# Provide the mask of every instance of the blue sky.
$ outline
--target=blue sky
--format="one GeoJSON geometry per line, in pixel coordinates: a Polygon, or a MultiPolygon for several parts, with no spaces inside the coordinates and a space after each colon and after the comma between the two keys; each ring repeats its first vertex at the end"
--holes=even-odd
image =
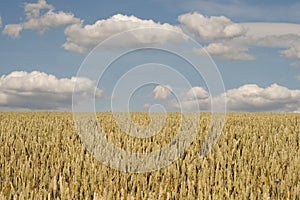
{"type": "MultiPolygon", "coordinates": [[[[74,86],[80,89],[78,98],[90,100],[95,86],[97,86],[97,110],[111,110],[110,104],[114,99],[123,102],[125,109],[129,100],[112,93],[112,89],[123,73],[138,64],[153,62],[162,63],[178,69],[192,85],[188,89],[172,83],[177,79],[166,74],[164,83],[145,86],[133,93],[130,103],[131,110],[145,110],[156,104],[162,104],[169,111],[180,109],[175,100],[181,101],[181,109],[193,110],[195,105],[200,105],[200,110],[206,110],[211,102],[219,103],[226,93],[228,109],[234,111],[277,111],[296,112],[300,111],[300,12],[300,2],[295,0],[288,1],[212,0],[194,0],[186,1],[172,0],[160,1],[156,0],[144,1],[100,1],[96,0],[80,1],[27,0],[29,1],[2,1],[0,8],[1,25],[0,44],[0,109],[70,109],[72,104],[72,94],[74,86]],[[161,53],[143,51],[113,64],[103,80],[103,85],[99,84],[92,73],[75,81],[80,66],[84,65],[84,60],[88,62],[94,57],[90,52],[97,44],[114,35],[130,30],[149,26],[168,29],[188,35],[204,47],[187,49],[193,59],[202,59],[205,51],[214,59],[208,66],[216,64],[225,87],[223,93],[215,94],[201,77],[196,76],[191,66],[183,61],[161,53]]],[[[173,50],[190,47],[189,45],[177,46],[175,40],[182,41],[173,35],[153,30],[139,33],[139,40],[146,40],[150,44],[160,48],[171,45],[173,50]]],[[[108,57],[119,49],[115,46],[99,51],[108,57]]],[[[139,45],[123,36],[126,48],[132,49],[139,45]]],[[[101,64],[103,60],[93,60],[93,64],[101,64]]],[[[143,80],[148,74],[139,74],[143,80]]]]}

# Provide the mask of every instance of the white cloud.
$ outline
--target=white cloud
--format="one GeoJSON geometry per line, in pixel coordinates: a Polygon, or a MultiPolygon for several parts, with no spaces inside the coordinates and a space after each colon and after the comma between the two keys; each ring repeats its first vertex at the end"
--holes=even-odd
{"type": "MultiPolygon", "coordinates": [[[[183,98],[179,105],[174,99],[169,102],[169,106],[179,109],[181,104],[182,108],[189,110],[194,110],[198,105],[200,110],[209,110],[212,101],[216,105],[220,104],[225,99],[227,103],[227,107],[228,111],[279,111],[292,112],[300,110],[300,90],[294,90],[281,86],[277,84],[273,84],[269,87],[263,88],[255,84],[248,84],[242,86],[238,88],[228,90],[225,94],[221,94],[221,95],[204,99],[193,99],[183,98]]],[[[188,93],[184,94],[187,96],[188,93]]]]}
{"type": "Polygon", "coordinates": [[[193,52],[200,55],[206,55],[207,53],[212,56],[220,57],[225,59],[238,60],[253,60],[256,58],[248,53],[249,50],[248,47],[232,43],[212,43],[202,48],[199,48],[193,49],[193,52]]]}
{"type": "Polygon", "coordinates": [[[16,71],[6,75],[0,76],[0,106],[16,108],[43,109],[49,109],[70,108],[72,104],[72,95],[75,84],[78,85],[78,90],[77,94],[81,95],[83,100],[84,99],[94,94],[90,91],[95,91],[96,97],[101,97],[103,91],[95,86],[95,82],[89,79],[82,77],[63,78],[59,79],[53,75],[37,71],[30,72],[30,73],[22,71],[16,71]]]}
{"type": "Polygon", "coordinates": [[[25,3],[24,10],[25,13],[28,20],[29,19],[36,18],[40,16],[40,10],[46,9],[49,10],[54,9],[53,5],[47,4],[46,0],[38,0],[38,2],[36,3],[25,3]]]}
{"type": "Polygon", "coordinates": [[[208,17],[196,12],[194,13],[189,13],[181,15],[178,18],[179,22],[183,25],[186,30],[194,36],[206,41],[213,41],[223,39],[227,39],[237,37],[239,37],[245,34],[245,29],[240,25],[231,21],[230,19],[224,16],[214,16],[208,17]]]}
{"type": "Polygon", "coordinates": [[[202,48],[193,49],[193,53],[201,55],[206,55],[208,54],[214,57],[214,56],[226,59],[237,60],[253,60],[256,58],[248,53],[249,50],[248,44],[243,44],[243,42],[236,42],[236,40],[244,40],[247,30],[242,24],[235,23],[228,18],[224,16],[214,16],[208,17],[196,12],[194,13],[189,13],[181,15],[178,18],[179,22],[183,25],[183,29],[190,33],[201,40],[212,42],[206,46],[202,48]]]}
{"type": "Polygon", "coordinates": [[[300,26],[299,24],[285,23],[268,23],[260,22],[257,22],[253,23],[240,23],[240,25],[244,27],[247,31],[247,37],[259,38],[263,38],[273,36],[295,35],[300,35],[299,30],[300,30],[300,26]]]}
{"type": "Polygon", "coordinates": [[[210,104],[210,95],[204,88],[197,86],[195,86],[190,89],[182,94],[178,96],[178,99],[173,99],[169,102],[169,106],[173,108],[189,111],[195,111],[195,109],[199,108],[199,110],[205,110],[209,108],[210,104]]]}
{"type": "Polygon", "coordinates": [[[299,58],[300,60],[300,46],[296,46],[292,47],[286,50],[281,51],[281,54],[284,55],[289,58],[299,58]]]}
{"type": "MultiPolygon", "coordinates": [[[[140,19],[134,16],[130,16],[119,14],[117,14],[107,19],[97,20],[95,23],[90,25],[76,24],[69,26],[65,30],[65,34],[67,37],[67,41],[63,44],[63,48],[70,51],[81,53],[87,53],[93,48],[101,42],[113,35],[126,31],[133,29],[147,28],[149,29],[141,30],[134,37],[139,41],[145,43],[154,43],[163,44],[170,41],[176,42],[179,39],[173,35],[171,31],[169,33],[166,31],[160,31],[157,29],[151,30],[148,28],[158,28],[165,29],[181,32],[180,28],[166,23],[162,24],[155,22],[152,20],[146,20],[140,19]]],[[[116,44],[119,46],[125,45],[128,46],[133,45],[137,45],[128,37],[121,42],[125,44],[116,44]]]]}
{"type": "Polygon", "coordinates": [[[3,32],[5,34],[10,36],[14,38],[18,38],[20,36],[20,32],[24,29],[23,28],[22,24],[9,24],[5,26],[3,32]]]}
{"type": "Polygon", "coordinates": [[[282,23],[243,23],[241,24],[247,31],[245,38],[241,38],[241,42],[247,45],[260,46],[264,47],[279,48],[286,48],[288,49],[278,52],[282,55],[289,58],[300,58],[300,24],[282,23]]]}
{"type": "Polygon", "coordinates": [[[33,30],[37,30],[41,33],[42,33],[46,30],[52,27],[56,27],[68,25],[70,24],[81,23],[81,20],[77,18],[71,13],[66,13],[61,11],[57,12],[54,11],[54,7],[51,5],[47,4],[45,0],[39,0],[38,3],[26,3],[24,7],[24,11],[26,15],[26,21],[22,23],[16,24],[7,24],[4,28],[3,33],[15,38],[19,37],[22,30],[26,29],[33,30]],[[41,16],[39,11],[43,9],[47,9],[48,11],[42,15],[41,16]]]}
{"type": "Polygon", "coordinates": [[[23,28],[26,29],[37,30],[44,31],[48,29],[50,27],[55,27],[62,26],[70,24],[80,23],[82,21],[81,20],[75,17],[74,16],[74,15],[70,13],[66,13],[61,11],[57,12],[52,11],[54,10],[49,10],[48,12],[41,16],[37,18],[30,18],[27,22],[23,23],[23,28]]]}
{"type": "Polygon", "coordinates": [[[203,55],[203,51],[206,50],[210,55],[226,59],[237,60],[252,60],[256,58],[249,53],[249,47],[254,46],[276,48],[285,48],[287,49],[279,52],[282,55],[289,58],[300,58],[300,24],[282,23],[235,23],[228,18],[223,16],[205,16],[196,12],[194,13],[189,13],[178,16],[178,19],[181,24],[183,29],[199,39],[210,43],[202,49],[194,49],[195,53],[203,55]]]}
{"type": "Polygon", "coordinates": [[[262,93],[262,96],[267,99],[274,100],[284,100],[292,98],[292,91],[285,87],[281,86],[280,86],[277,84],[272,84],[272,85],[264,89],[262,93]]]}
{"type": "Polygon", "coordinates": [[[192,88],[187,92],[186,96],[190,99],[205,99],[209,97],[209,93],[204,89],[201,87],[199,87],[197,86],[192,88]]]}
{"type": "Polygon", "coordinates": [[[171,94],[172,88],[168,85],[159,85],[155,87],[153,91],[154,95],[154,99],[161,99],[159,100],[167,99],[171,94]]]}
{"type": "Polygon", "coordinates": [[[0,29],[2,26],[2,17],[0,15],[0,29]]]}
{"type": "Polygon", "coordinates": [[[288,51],[280,51],[281,55],[293,57],[291,54],[292,51],[295,56],[295,52],[297,46],[300,46],[300,25],[296,24],[284,23],[243,23],[242,25],[247,29],[247,33],[245,37],[241,38],[240,42],[249,45],[257,46],[262,47],[278,48],[282,48],[291,49],[288,51]]]}
{"type": "Polygon", "coordinates": [[[239,19],[239,21],[260,21],[264,18],[264,21],[293,21],[298,20],[300,16],[299,12],[300,8],[300,4],[299,1],[282,1],[278,4],[279,0],[273,3],[264,3],[267,1],[261,1],[257,5],[258,1],[251,0],[247,1],[237,0],[241,3],[235,4],[225,0],[216,1],[212,0],[202,0],[200,4],[199,1],[182,1],[177,3],[186,10],[200,10],[204,13],[211,15],[222,14],[234,19],[239,19]]]}
{"type": "MultiPolygon", "coordinates": [[[[179,25],[173,25],[166,23],[162,24],[151,20],[141,19],[134,16],[129,16],[117,14],[109,18],[96,21],[94,24],[84,25],[82,20],[76,17],[71,13],[66,13],[62,11],[55,11],[55,7],[43,0],[38,0],[38,3],[24,3],[24,10],[27,19],[24,22],[16,24],[8,24],[4,26],[3,33],[17,39],[23,30],[37,30],[40,34],[52,27],[67,26],[64,32],[67,38],[66,42],[61,46],[66,50],[81,53],[87,53],[101,42],[113,35],[133,29],[147,28],[146,30],[141,30],[136,34],[126,38],[121,43],[115,44],[119,47],[123,45],[127,47],[136,47],[136,41],[144,43],[155,44],[164,44],[168,42],[178,42],[178,38],[172,32],[162,31],[155,29],[151,30],[150,28],[158,28],[172,30],[179,32],[185,31],[199,39],[210,43],[202,49],[194,49],[195,54],[205,50],[213,56],[235,60],[252,60],[256,58],[249,52],[249,48],[253,46],[276,48],[285,49],[278,52],[282,55],[289,58],[295,58],[300,59],[300,24],[282,23],[236,23],[224,16],[205,16],[198,12],[182,14],[178,17],[179,25]]],[[[0,16],[0,26],[2,20],[0,16]]]]}
{"type": "Polygon", "coordinates": [[[226,93],[228,101],[228,107],[230,110],[247,111],[294,111],[300,109],[300,90],[291,90],[285,87],[277,85],[278,84],[274,84],[266,88],[262,88],[256,85],[246,85],[239,88],[230,90],[226,93]]]}
{"type": "MultiPolygon", "coordinates": [[[[219,28],[210,29],[211,27],[218,26],[217,22],[214,26],[209,23],[214,24],[208,20],[213,18],[218,19],[222,22],[222,17],[217,17],[213,16],[209,18],[204,17],[204,16],[195,15],[199,18],[207,20],[206,24],[204,23],[195,22],[193,25],[194,35],[199,30],[207,31],[204,33],[198,33],[199,37],[203,39],[210,39],[211,43],[206,46],[202,49],[195,49],[194,52],[203,55],[203,52],[206,51],[212,56],[220,57],[225,59],[238,60],[252,60],[256,58],[249,53],[249,47],[254,46],[260,47],[279,48],[287,48],[284,50],[279,51],[280,54],[288,58],[300,58],[300,24],[282,23],[238,23],[237,26],[242,27],[243,33],[234,37],[228,37],[222,36],[222,26],[219,25],[219,28]],[[205,29],[206,26],[209,29],[205,29]],[[211,30],[217,30],[214,32],[211,30]]],[[[187,23],[192,23],[192,21],[187,23]]]]}

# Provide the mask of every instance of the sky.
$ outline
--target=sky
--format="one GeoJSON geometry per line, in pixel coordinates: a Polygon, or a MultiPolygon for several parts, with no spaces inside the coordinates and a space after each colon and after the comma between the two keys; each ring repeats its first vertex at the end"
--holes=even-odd
{"type": "Polygon", "coordinates": [[[86,0],[73,1],[69,0],[17,0],[0,2],[0,110],[76,110],[95,109],[101,111],[115,110],[128,111],[166,110],[171,111],[185,110],[189,111],[221,110],[225,108],[229,111],[241,111],[300,112],[300,2],[296,0],[285,1],[231,0],[191,0],[187,1],[173,0],[151,0],[147,1],[133,0],[112,1],[86,0]]]}

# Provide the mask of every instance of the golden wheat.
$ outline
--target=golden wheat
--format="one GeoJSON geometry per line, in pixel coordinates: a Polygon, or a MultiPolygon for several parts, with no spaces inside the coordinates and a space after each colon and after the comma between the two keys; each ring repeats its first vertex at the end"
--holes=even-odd
{"type": "MultiPolygon", "coordinates": [[[[300,115],[293,114],[243,113],[233,113],[227,114],[226,121],[222,134],[211,152],[205,158],[200,158],[198,154],[208,129],[210,114],[204,113],[199,117],[200,125],[196,138],[182,158],[178,159],[169,166],[153,172],[137,174],[120,172],[106,166],[97,160],[89,153],[81,142],[74,124],[72,113],[56,112],[0,112],[0,199],[7,199],[168,199],[300,199],[300,151],[299,147],[300,133],[300,115]]],[[[127,151],[143,153],[153,151],[162,147],[172,140],[178,129],[179,113],[168,113],[165,125],[157,135],[144,139],[139,139],[128,135],[118,127],[111,113],[96,113],[101,126],[110,141],[127,151]]],[[[134,122],[144,126],[148,125],[150,121],[146,113],[130,113],[134,122]]]]}

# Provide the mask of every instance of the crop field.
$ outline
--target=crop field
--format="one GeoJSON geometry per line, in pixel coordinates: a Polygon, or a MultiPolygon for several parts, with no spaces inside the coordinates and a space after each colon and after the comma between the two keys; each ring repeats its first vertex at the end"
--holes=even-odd
{"type": "MultiPolygon", "coordinates": [[[[75,126],[72,112],[0,112],[0,199],[189,199],[300,199],[300,114],[268,113],[227,113],[222,134],[210,153],[205,157],[199,157],[199,151],[207,133],[211,116],[209,113],[202,113],[199,118],[199,125],[197,134],[191,145],[183,156],[168,166],[155,171],[143,173],[126,173],[111,168],[102,163],[93,156],[82,143],[75,126]]],[[[114,121],[111,112],[96,113],[100,125],[109,140],[117,146],[127,151],[145,153],[159,149],[166,145],[172,139],[179,128],[178,121],[180,117],[180,113],[168,113],[166,118],[165,125],[157,135],[144,139],[135,138],[122,132],[114,121]]],[[[135,123],[146,126],[149,122],[149,116],[145,113],[131,113],[132,118],[135,123]]]]}

